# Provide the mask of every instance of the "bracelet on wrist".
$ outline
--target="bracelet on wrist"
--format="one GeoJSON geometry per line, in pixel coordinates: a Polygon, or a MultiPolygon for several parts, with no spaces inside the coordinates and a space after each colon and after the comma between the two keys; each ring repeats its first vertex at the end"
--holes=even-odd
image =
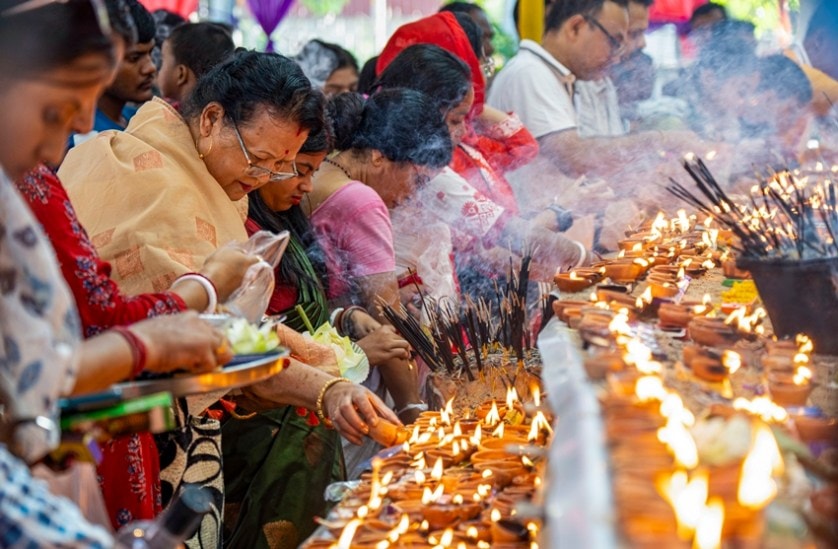
{"type": "Polygon", "coordinates": [[[343,307],[339,307],[334,310],[330,315],[329,322],[333,327],[337,328],[339,324],[338,325],[338,321],[343,313],[345,309],[343,307]]]}
{"type": "Polygon", "coordinates": [[[129,329],[123,326],[116,326],[110,330],[116,333],[123,337],[130,346],[132,357],[132,367],[129,379],[133,380],[145,369],[147,361],[147,348],[140,338],[129,329]]]}
{"type": "Polygon", "coordinates": [[[323,408],[324,398],[328,390],[334,385],[340,383],[353,383],[349,379],[342,377],[336,377],[325,383],[321,389],[316,400],[316,414],[319,420],[329,426],[331,423],[323,408]]]}
{"type": "Polygon", "coordinates": [[[198,283],[203,287],[207,294],[208,302],[206,309],[202,312],[209,314],[214,313],[218,305],[218,294],[217,289],[211,279],[200,273],[194,273],[185,273],[177,278],[172,285],[173,287],[178,281],[192,280],[198,283]]]}
{"type": "Polygon", "coordinates": [[[354,313],[360,310],[365,310],[359,306],[350,306],[344,310],[340,318],[340,324],[338,328],[338,331],[351,339],[356,339],[352,322],[352,317],[354,313]]]}

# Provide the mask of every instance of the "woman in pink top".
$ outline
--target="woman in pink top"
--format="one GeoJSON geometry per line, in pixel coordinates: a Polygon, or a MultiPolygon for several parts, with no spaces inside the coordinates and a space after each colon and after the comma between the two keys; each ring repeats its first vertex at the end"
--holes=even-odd
{"type": "Polygon", "coordinates": [[[392,233],[389,211],[414,193],[416,189],[450,162],[452,145],[446,123],[432,100],[421,92],[402,89],[380,91],[367,99],[357,94],[345,94],[332,101],[330,108],[335,125],[336,148],[342,152],[326,160],[315,176],[310,200],[310,217],[325,253],[330,283],[329,297],[336,305],[357,304],[375,312],[377,296],[394,305],[399,301],[392,233]]]}

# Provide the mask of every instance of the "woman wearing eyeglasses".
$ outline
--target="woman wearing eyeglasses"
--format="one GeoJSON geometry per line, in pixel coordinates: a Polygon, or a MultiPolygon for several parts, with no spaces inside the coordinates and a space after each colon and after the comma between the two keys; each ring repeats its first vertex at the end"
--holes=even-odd
{"type": "MultiPolygon", "coordinates": [[[[324,123],[323,101],[293,61],[275,54],[241,52],[208,72],[181,107],[182,115],[157,98],[141,107],[124,132],[105,132],[72,150],[59,172],[80,219],[103,258],[110,261],[122,289],[134,292],[154,290],[193,268],[226,242],[247,240],[244,222],[246,215],[235,202],[271,181],[282,181],[298,175],[294,159],[310,131],[319,131],[324,123]]],[[[398,424],[398,418],[374,395],[358,385],[341,381],[327,373],[293,360],[293,365],[270,380],[249,388],[251,399],[262,407],[279,409],[281,404],[307,407],[329,418],[339,432],[351,440],[360,440],[380,415],[398,424]]],[[[218,447],[221,434],[219,421],[202,413],[217,397],[189,400],[188,417],[190,428],[160,443],[164,500],[187,478],[212,487],[219,513],[223,502],[222,468],[218,447]],[[194,444],[195,440],[208,440],[204,446],[194,444]]],[[[322,496],[324,484],[340,478],[340,447],[338,434],[322,425],[311,426],[291,409],[281,428],[296,431],[295,444],[284,449],[294,469],[308,482],[301,490],[312,495],[313,504],[299,505],[304,511],[297,516],[301,528],[308,527],[315,513],[325,511],[322,496]]],[[[197,543],[214,547],[219,543],[220,520],[217,516],[205,519],[197,543]]]]}

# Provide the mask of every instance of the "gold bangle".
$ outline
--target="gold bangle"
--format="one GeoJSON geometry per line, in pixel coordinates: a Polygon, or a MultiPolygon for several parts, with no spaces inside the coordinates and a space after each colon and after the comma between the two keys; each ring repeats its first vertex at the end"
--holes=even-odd
{"type": "Polygon", "coordinates": [[[319,420],[324,423],[327,423],[329,419],[324,412],[323,407],[323,402],[326,392],[334,385],[342,382],[353,383],[349,379],[342,377],[337,377],[330,380],[323,385],[316,400],[316,414],[319,420]]]}

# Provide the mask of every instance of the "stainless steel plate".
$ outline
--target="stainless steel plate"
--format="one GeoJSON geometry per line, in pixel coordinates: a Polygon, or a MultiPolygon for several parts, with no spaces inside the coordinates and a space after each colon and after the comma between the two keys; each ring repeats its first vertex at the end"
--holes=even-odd
{"type": "Polygon", "coordinates": [[[263,356],[241,364],[195,375],[180,375],[170,378],[128,382],[115,385],[113,388],[121,392],[122,398],[131,398],[161,392],[170,392],[174,398],[223,390],[230,390],[261,381],[279,373],[287,364],[290,351],[284,348],[280,348],[263,356]]]}

